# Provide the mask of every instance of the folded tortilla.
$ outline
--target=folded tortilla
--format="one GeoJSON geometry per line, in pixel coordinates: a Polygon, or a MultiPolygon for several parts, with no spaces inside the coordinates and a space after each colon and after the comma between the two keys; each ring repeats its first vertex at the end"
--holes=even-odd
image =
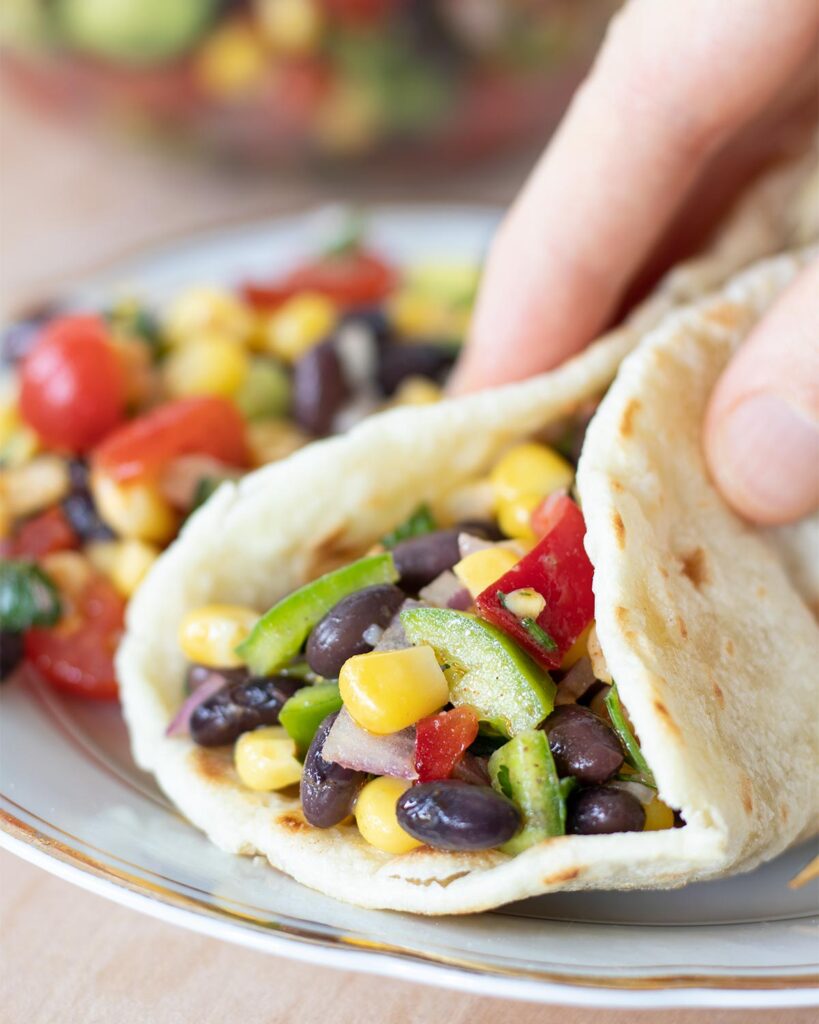
{"type": "MultiPolygon", "coordinates": [[[[452,489],[485,473],[506,446],[566,418],[608,387],[639,332],[629,325],[551,374],[514,386],[421,409],[400,409],[364,423],[347,436],[324,441],[233,484],[223,485],[156,565],[129,609],[127,634],[118,656],[123,705],[135,756],[184,814],[226,852],[260,855],[302,883],[358,905],[432,914],[475,912],[525,897],[559,890],[671,887],[752,867],[818,829],[817,738],[810,711],[819,646],[819,629],[775,545],[730,513],[709,482],[700,448],[700,427],[709,392],[735,347],[812,254],[803,252],[760,263],[708,298],[668,314],[626,360],[591,423],[577,475],[593,565],[598,636],[665,802],[683,812],[685,827],[663,831],[551,838],[512,858],[496,850],[459,854],[422,847],[397,857],[371,847],[351,824],[323,830],[307,825],[293,797],[248,791],[236,779],[231,749],[206,749],[164,731],[183,698],[185,660],[177,644],[177,626],[186,611],[211,602],[243,603],[262,609],[307,580],[359,554],[424,501],[438,507],[452,489]]],[[[702,260],[697,274],[711,285],[719,275],[713,262],[702,260]]],[[[655,322],[675,303],[659,292],[655,322]]]]}

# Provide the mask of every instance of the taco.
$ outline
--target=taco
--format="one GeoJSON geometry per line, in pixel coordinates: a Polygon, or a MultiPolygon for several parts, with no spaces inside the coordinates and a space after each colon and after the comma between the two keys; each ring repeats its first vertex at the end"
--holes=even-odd
{"type": "Polygon", "coordinates": [[[709,392],[737,344],[815,251],[761,262],[710,297],[667,316],[613,374],[631,339],[622,331],[544,378],[420,410],[397,410],[216,492],[154,569],[133,603],[118,665],[134,755],[185,815],[226,852],[257,854],[306,885],[362,906],[435,914],[471,912],[556,890],[671,887],[751,868],[818,829],[817,738],[807,709],[819,646],[819,629],[771,537],[742,523],[726,508],[709,482],[700,450],[700,426],[709,392]],[[589,409],[608,388],[584,434],[589,409]]]}

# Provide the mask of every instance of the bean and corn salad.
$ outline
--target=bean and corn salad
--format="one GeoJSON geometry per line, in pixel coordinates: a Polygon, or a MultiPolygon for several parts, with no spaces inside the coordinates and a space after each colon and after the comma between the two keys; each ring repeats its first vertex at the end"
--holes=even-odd
{"type": "Polygon", "coordinates": [[[325,163],[356,159],[379,150],[401,157],[414,150],[437,162],[495,151],[500,145],[542,137],[560,115],[616,4],[611,0],[552,0],[548,3],[509,3],[503,0],[107,0],[5,0],[0,26],[4,76],[42,106],[100,113],[132,130],[152,129],[189,143],[197,143],[249,160],[285,163],[311,158],[325,163]]]}
{"type": "Polygon", "coordinates": [[[100,312],[43,311],[8,328],[3,335],[0,410],[0,675],[5,679],[24,662],[64,692],[96,698],[116,698],[117,689],[112,659],[122,628],[125,603],[186,518],[222,481],[287,455],[314,438],[344,429],[366,414],[389,405],[434,402],[462,341],[477,281],[475,266],[426,264],[398,270],[362,244],[359,224],[353,219],[327,250],[279,277],[228,288],[205,285],[187,288],[159,310],[128,300],[100,312]]]}
{"type": "Polygon", "coordinates": [[[575,425],[560,449],[536,439],[506,450],[487,477],[450,494],[437,510],[424,505],[360,559],[304,585],[260,616],[253,608],[216,604],[191,610],[179,625],[179,644],[189,663],[186,698],[167,730],[170,737],[184,735],[203,747],[231,747],[237,782],[253,791],[299,790],[304,820],[318,829],[342,826],[352,814],[361,837],[380,851],[398,856],[420,846],[457,851],[497,849],[513,855],[550,836],[669,829],[683,822],[662,800],[596,637],[591,565],[583,545],[586,524],[571,493],[580,425],[575,425]],[[445,510],[475,506],[475,495],[485,496],[476,519],[458,520],[445,510]]]}

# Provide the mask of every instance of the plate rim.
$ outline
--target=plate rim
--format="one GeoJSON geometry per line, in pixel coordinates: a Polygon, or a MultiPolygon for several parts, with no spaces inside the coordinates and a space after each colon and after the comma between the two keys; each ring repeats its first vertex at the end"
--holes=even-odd
{"type": "Polygon", "coordinates": [[[819,974],[779,974],[758,978],[734,975],[666,975],[605,978],[556,972],[489,969],[442,957],[429,956],[352,937],[345,939],[310,932],[311,922],[301,922],[305,929],[296,931],[290,923],[279,931],[259,932],[243,927],[240,916],[154,883],[147,885],[117,872],[74,847],[49,836],[0,809],[0,848],[63,880],[130,909],[203,935],[261,952],[334,969],[358,971],[480,995],[540,1003],[613,1008],[793,1008],[819,1005],[819,974]]]}
{"type": "MultiPolygon", "coordinates": [[[[0,808],[0,847],[25,861],[87,891],[167,923],[246,948],[335,969],[357,971],[481,995],[539,1003],[620,1008],[771,1008],[819,1006],[819,973],[767,975],[763,977],[722,974],[638,975],[618,978],[510,968],[503,970],[349,937],[335,937],[311,932],[314,922],[298,921],[305,929],[297,930],[290,921],[278,931],[260,932],[243,926],[240,916],[156,884],[133,879],[65,842],[54,838],[0,808]]],[[[448,211],[499,221],[503,207],[490,202],[447,200],[353,203],[329,199],[319,203],[305,203],[277,212],[256,212],[163,232],[117,251],[47,283],[36,283],[30,290],[13,298],[2,318],[6,323],[40,302],[70,302],[74,294],[100,286],[100,280],[187,251],[240,240],[243,235],[286,229],[333,208],[354,206],[376,221],[378,217],[448,211]]]]}

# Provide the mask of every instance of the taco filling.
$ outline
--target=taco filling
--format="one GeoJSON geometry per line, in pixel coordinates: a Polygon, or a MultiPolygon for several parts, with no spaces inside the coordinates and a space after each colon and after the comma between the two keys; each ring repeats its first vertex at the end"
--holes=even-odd
{"type": "Polygon", "coordinates": [[[278,601],[261,618],[253,608],[214,604],[190,610],[179,627],[179,643],[188,662],[187,697],[168,729],[169,736],[187,733],[200,747],[232,747],[236,776],[248,790],[267,792],[299,787],[303,819],[318,829],[332,828],[353,816],[363,839],[381,851],[399,855],[420,846],[449,851],[499,850],[514,855],[550,836],[670,829],[683,822],[662,800],[596,638],[593,569],[583,544],[586,529],[582,512],[572,496],[579,428],[562,451],[536,440],[509,447],[484,480],[469,483],[464,490],[485,495],[488,515],[454,522],[424,504],[363,557],[312,580],[278,601]]]}

